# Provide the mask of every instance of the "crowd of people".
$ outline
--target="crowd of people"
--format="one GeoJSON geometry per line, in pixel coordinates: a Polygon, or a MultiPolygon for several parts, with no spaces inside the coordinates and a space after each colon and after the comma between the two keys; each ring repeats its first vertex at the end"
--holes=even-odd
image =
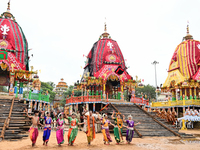
{"type": "Polygon", "coordinates": [[[168,109],[168,111],[167,111],[164,109],[163,108],[161,112],[159,109],[157,109],[153,112],[156,112],[156,115],[161,118],[174,125],[176,124],[177,118],[176,120],[177,116],[176,118],[177,114],[174,109],[174,107],[172,111],[170,110],[172,109],[168,109]]]}
{"type": "Polygon", "coordinates": [[[121,120],[121,115],[118,111],[118,113],[113,112],[111,119],[115,120],[113,125],[110,120],[108,118],[107,114],[101,114],[98,112],[93,113],[92,111],[88,111],[84,108],[81,116],[78,110],[77,113],[73,112],[71,116],[66,113],[60,112],[59,110],[56,112],[50,111],[52,112],[38,112],[36,109],[34,112],[34,116],[30,116],[28,113],[27,109],[25,109],[28,118],[29,117],[32,121],[32,125],[29,131],[31,142],[32,140],[32,146],[34,146],[36,142],[38,135],[38,127],[43,128],[43,145],[47,146],[50,138],[51,132],[51,128],[56,128],[56,137],[58,145],[61,146],[64,142],[64,133],[65,135],[64,125],[65,125],[69,126],[68,135],[68,145],[69,145],[73,146],[76,138],[78,134],[78,131],[81,131],[81,125],[83,125],[83,130],[86,134],[88,145],[91,145],[91,143],[95,138],[96,133],[98,132],[102,132],[103,136],[103,140],[105,145],[109,145],[112,140],[109,131],[109,125],[114,127],[114,135],[116,142],[116,144],[121,144],[119,143],[124,142],[122,134],[122,127],[123,127],[127,128],[126,135],[126,140],[129,145],[132,140],[134,133],[134,126],[135,126],[141,123],[140,122],[136,124],[135,125],[131,115],[129,115],[127,120],[126,121],[124,114],[122,119],[121,120]],[[65,119],[69,120],[67,121],[69,122],[65,122],[65,119]],[[123,124],[126,123],[126,126],[123,124]],[[83,120],[82,122],[80,121],[83,120]]]}
{"type": "Polygon", "coordinates": [[[186,110],[186,111],[183,116],[184,117],[178,118],[177,119],[177,114],[174,109],[174,107],[172,112],[171,109],[168,109],[167,113],[165,109],[161,109],[163,110],[161,111],[158,109],[154,110],[155,113],[156,111],[156,115],[161,118],[174,125],[178,126],[179,123],[179,127],[182,128],[183,123],[182,120],[184,120],[185,126],[186,128],[190,128],[193,129],[194,127],[194,122],[196,122],[200,121],[200,109],[199,112],[197,110],[189,109],[191,110],[187,109],[186,110]]]}
{"type": "Polygon", "coordinates": [[[182,122],[183,124],[182,120],[185,120],[185,127],[188,128],[192,128],[193,130],[194,126],[194,122],[196,122],[200,121],[200,110],[199,108],[199,112],[196,110],[193,111],[193,109],[186,109],[185,113],[183,117],[177,119],[178,123],[179,121],[180,128],[182,128],[182,122]]]}

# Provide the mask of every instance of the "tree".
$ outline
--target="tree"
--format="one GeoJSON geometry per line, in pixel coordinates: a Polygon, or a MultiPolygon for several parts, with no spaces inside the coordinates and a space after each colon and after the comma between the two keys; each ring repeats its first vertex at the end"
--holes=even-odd
{"type": "Polygon", "coordinates": [[[48,81],[50,82],[45,82],[48,84],[53,88],[55,88],[55,86],[54,82],[48,81]]]}
{"type": "Polygon", "coordinates": [[[50,96],[49,101],[52,102],[53,102],[54,98],[55,98],[55,94],[56,94],[53,90],[55,86],[56,85],[52,82],[41,82],[41,89],[42,93],[46,93],[47,90],[50,96]]]}
{"type": "Polygon", "coordinates": [[[135,89],[135,93],[136,97],[141,97],[141,93],[142,91],[144,98],[146,94],[147,98],[149,98],[149,100],[157,98],[156,97],[156,91],[155,93],[156,89],[155,87],[148,84],[149,85],[144,85],[144,88],[137,88],[135,89]]]}
{"type": "Polygon", "coordinates": [[[67,97],[67,96],[71,97],[73,89],[74,91],[74,96],[81,96],[82,94],[83,93],[79,90],[78,92],[78,90],[74,90],[74,86],[72,85],[70,85],[66,92],[64,94],[65,100],[67,97]]]}

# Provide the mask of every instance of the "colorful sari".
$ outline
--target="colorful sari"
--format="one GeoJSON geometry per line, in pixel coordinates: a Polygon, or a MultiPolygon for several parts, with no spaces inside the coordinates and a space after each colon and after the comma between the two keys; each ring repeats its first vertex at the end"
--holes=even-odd
{"type": "Polygon", "coordinates": [[[110,121],[105,119],[105,118],[100,119],[102,120],[103,125],[102,126],[103,140],[105,142],[112,142],[112,140],[110,136],[109,130],[109,126],[108,126],[110,123],[110,121]]]}
{"type": "Polygon", "coordinates": [[[49,140],[49,139],[51,132],[51,124],[52,120],[51,117],[47,118],[48,117],[44,117],[45,123],[45,125],[43,135],[43,140],[44,142],[48,142],[49,140]]]}
{"type": "Polygon", "coordinates": [[[70,123],[70,127],[68,133],[68,142],[71,144],[73,144],[76,138],[78,132],[78,128],[77,123],[78,125],[78,119],[74,118],[76,119],[72,119],[71,117],[68,117],[69,123],[70,123]]]}
{"type": "Polygon", "coordinates": [[[92,142],[94,138],[95,140],[95,128],[94,117],[92,116],[93,123],[91,125],[90,122],[90,117],[88,114],[87,119],[87,130],[86,135],[87,133],[87,138],[89,145],[91,142],[91,140],[92,142]]]}
{"type": "Polygon", "coordinates": [[[64,143],[64,123],[65,123],[64,119],[59,120],[61,119],[57,119],[57,123],[58,127],[56,129],[56,135],[57,141],[59,145],[64,143]]]}
{"type": "Polygon", "coordinates": [[[38,135],[38,127],[36,126],[32,126],[29,131],[29,135],[33,145],[34,143],[35,145],[38,135]]]}
{"type": "Polygon", "coordinates": [[[122,129],[123,123],[122,119],[114,118],[115,125],[114,128],[114,136],[117,143],[119,143],[121,141],[120,136],[121,133],[122,135],[122,129]]]}
{"type": "Polygon", "coordinates": [[[126,132],[126,140],[127,142],[131,142],[134,134],[134,127],[133,129],[134,125],[134,121],[132,120],[126,120],[127,126],[128,128],[126,132]]]}

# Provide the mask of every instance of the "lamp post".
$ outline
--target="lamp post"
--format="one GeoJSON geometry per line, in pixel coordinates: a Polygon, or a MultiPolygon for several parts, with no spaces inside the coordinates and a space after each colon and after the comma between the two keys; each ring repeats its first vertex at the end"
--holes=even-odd
{"type": "MultiPolygon", "coordinates": [[[[154,65],[155,69],[155,84],[157,90],[157,78],[156,69],[156,65],[160,63],[156,61],[155,61],[151,64],[154,65]]],[[[156,102],[158,99],[158,95],[156,91],[156,102]]]]}

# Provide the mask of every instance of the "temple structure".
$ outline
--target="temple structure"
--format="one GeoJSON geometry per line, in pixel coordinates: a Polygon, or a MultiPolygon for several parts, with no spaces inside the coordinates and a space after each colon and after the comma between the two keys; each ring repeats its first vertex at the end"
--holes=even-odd
{"type": "Polygon", "coordinates": [[[112,39],[107,31],[106,24],[105,25],[104,33],[100,36],[98,41],[93,44],[92,48],[89,53],[86,57],[87,58],[82,77],[80,81],[78,80],[75,86],[74,90],[82,91],[82,96],[75,97],[72,91],[72,96],[66,99],[66,106],[69,107],[69,111],[71,114],[72,110],[81,110],[85,104],[86,108],[95,111],[95,110],[99,110],[108,103],[119,104],[128,104],[133,105],[131,104],[136,103],[142,106],[149,106],[147,99],[135,97],[135,87],[143,87],[141,80],[139,80],[137,76],[134,80],[133,77],[128,74],[127,69],[123,55],[116,41],[112,39]],[[128,95],[127,96],[125,101],[124,95],[128,95]]]}
{"type": "Polygon", "coordinates": [[[85,94],[87,91],[89,95],[101,95],[101,98],[106,99],[106,98],[111,99],[125,100],[124,99],[124,90],[128,90],[128,94],[133,94],[134,96],[134,88],[142,81],[137,79],[139,78],[134,79],[128,74],[126,65],[125,64],[125,60],[121,51],[116,41],[112,39],[107,31],[106,25],[105,23],[105,27],[104,31],[106,31],[102,34],[97,42],[95,42],[92,48],[87,56],[86,64],[84,68],[84,71],[80,84],[77,85],[77,88],[83,90],[85,94]]]}
{"type": "Polygon", "coordinates": [[[9,1],[7,11],[0,15],[0,86],[8,86],[9,88],[9,95],[19,94],[23,94],[23,86],[24,82],[26,84],[30,82],[33,82],[32,78],[32,74],[33,74],[37,73],[33,71],[29,71],[29,64],[28,47],[28,43],[22,29],[18,23],[17,22],[15,18],[10,12],[10,3],[9,1]]]}
{"type": "Polygon", "coordinates": [[[56,93],[54,101],[58,102],[64,99],[64,91],[65,93],[68,87],[66,83],[66,81],[65,83],[63,78],[61,78],[61,81],[57,84],[55,89],[54,90],[56,93]]]}
{"type": "Polygon", "coordinates": [[[194,108],[198,107],[199,109],[200,105],[200,83],[199,85],[200,77],[200,42],[193,39],[193,36],[189,34],[189,24],[187,27],[187,35],[183,38],[183,42],[180,43],[176,48],[172,57],[170,61],[167,79],[166,80],[161,89],[161,92],[170,93],[172,93],[172,97],[170,100],[169,98],[167,102],[153,102],[152,105],[153,108],[157,107],[158,108],[172,108],[176,107],[177,112],[185,113],[184,112],[186,107],[194,108]]]}
{"type": "Polygon", "coordinates": [[[28,43],[24,33],[20,26],[17,22],[15,18],[10,12],[10,2],[9,0],[7,11],[0,15],[0,86],[9,86],[9,95],[16,97],[20,99],[24,99],[25,104],[27,100],[29,104],[29,111],[31,112],[33,108],[35,109],[46,110],[50,108],[49,101],[49,96],[48,92],[42,94],[40,89],[41,83],[37,74],[37,71],[33,71],[33,67],[31,65],[31,70],[29,70],[29,64],[28,43]],[[29,89],[27,98],[23,97],[23,89],[25,83],[29,89]]]}

